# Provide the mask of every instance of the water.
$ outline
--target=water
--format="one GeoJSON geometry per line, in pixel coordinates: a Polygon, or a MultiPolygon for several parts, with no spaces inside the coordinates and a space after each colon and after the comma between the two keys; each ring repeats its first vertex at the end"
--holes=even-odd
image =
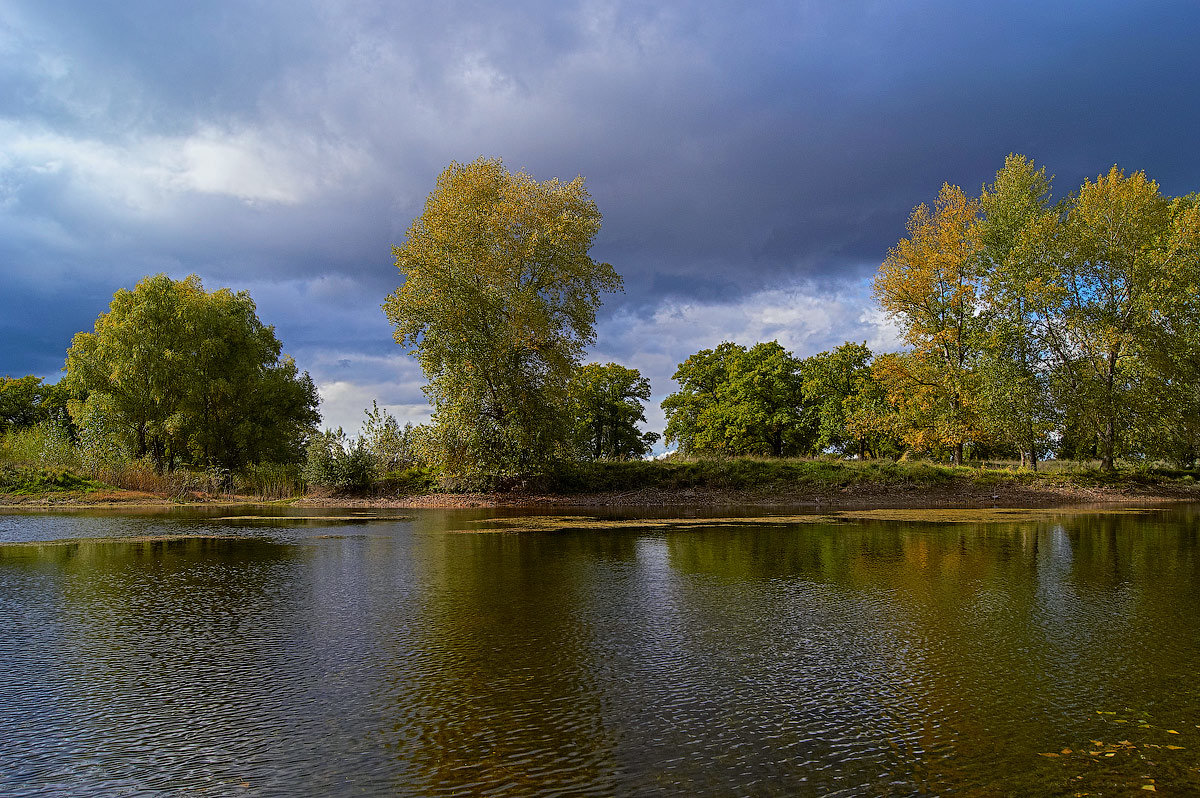
{"type": "Polygon", "coordinates": [[[0,542],[74,540],[68,544],[0,545],[0,795],[993,795],[1127,795],[1149,785],[1166,794],[1200,793],[1200,507],[1130,515],[1066,514],[1036,523],[920,524],[875,521],[715,528],[462,534],[483,511],[426,511],[388,520],[219,520],[228,510],[157,515],[0,515],[0,542]]]}

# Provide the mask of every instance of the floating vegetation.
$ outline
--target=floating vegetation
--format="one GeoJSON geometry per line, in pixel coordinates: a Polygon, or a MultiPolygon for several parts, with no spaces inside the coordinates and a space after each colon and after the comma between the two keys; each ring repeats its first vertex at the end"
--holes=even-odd
{"type": "Polygon", "coordinates": [[[760,516],[752,517],[694,517],[623,519],[605,519],[587,516],[538,516],[489,518],[470,522],[479,526],[472,529],[452,530],[458,532],[489,532],[494,533],[616,530],[673,529],[677,530],[722,527],[771,526],[836,522],[836,518],[826,515],[803,515],[760,516]]]}
{"type": "Polygon", "coordinates": [[[870,520],[916,523],[1025,523],[1043,521],[1068,514],[1092,514],[1097,513],[1128,514],[1149,512],[1152,508],[1120,508],[1031,509],[1001,508],[904,508],[835,511],[823,514],[773,515],[746,517],[678,517],[607,519],[590,516],[506,516],[470,521],[477,528],[453,530],[459,532],[546,532],[602,530],[689,529],[724,527],[771,526],[870,520]]]}
{"type": "Polygon", "coordinates": [[[1060,761],[1075,772],[1068,782],[1077,790],[1085,786],[1102,792],[1076,791],[1074,795],[1108,794],[1112,787],[1157,792],[1159,784],[1169,784],[1172,792],[1183,788],[1191,794],[1200,786],[1200,769],[1175,752],[1189,752],[1189,746],[1180,744],[1182,735],[1178,730],[1156,726],[1146,711],[1138,712],[1127,708],[1123,711],[1095,710],[1099,721],[1113,725],[1123,739],[1112,741],[1091,738],[1084,744],[1048,752],[1037,752],[1040,757],[1060,761]]]}
{"type": "Polygon", "coordinates": [[[1021,523],[1042,521],[1069,514],[1136,514],[1150,512],[1153,508],[1126,507],[1106,508],[1083,508],[892,508],[840,511],[832,514],[838,518],[853,520],[868,520],[943,523],[1021,523]]]}
{"type": "Polygon", "coordinates": [[[212,520],[220,522],[231,522],[304,523],[321,522],[352,523],[389,522],[408,521],[412,520],[411,516],[393,515],[377,515],[361,513],[356,513],[348,515],[292,516],[247,515],[218,517],[212,520]]]}

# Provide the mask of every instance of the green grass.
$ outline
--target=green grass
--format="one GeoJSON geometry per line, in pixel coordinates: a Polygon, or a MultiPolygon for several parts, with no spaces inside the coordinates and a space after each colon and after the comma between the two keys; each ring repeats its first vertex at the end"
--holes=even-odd
{"type": "Polygon", "coordinates": [[[604,461],[564,464],[548,476],[547,490],[563,493],[617,492],[644,489],[674,490],[693,489],[771,490],[806,489],[838,490],[858,486],[917,489],[1047,485],[1076,486],[1121,486],[1153,487],[1168,483],[1193,484],[1197,472],[1156,468],[1126,468],[1110,474],[1091,468],[1067,469],[1062,463],[1036,472],[1011,468],[958,467],[921,461],[844,461],[817,459],[734,458],[719,460],[604,461]]]}
{"type": "Polygon", "coordinates": [[[2,465],[0,469],[0,494],[25,496],[67,492],[90,492],[108,488],[105,484],[89,477],[79,475],[65,469],[2,465]]]}

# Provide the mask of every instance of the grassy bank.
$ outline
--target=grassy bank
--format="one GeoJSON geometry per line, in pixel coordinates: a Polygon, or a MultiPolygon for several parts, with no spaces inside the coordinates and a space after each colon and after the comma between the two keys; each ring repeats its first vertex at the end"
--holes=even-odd
{"type": "Polygon", "coordinates": [[[956,467],[920,461],[850,461],[742,458],[722,460],[610,462],[581,463],[564,466],[549,478],[547,489],[566,494],[648,489],[677,490],[681,489],[847,491],[870,489],[936,490],[951,488],[1037,487],[1126,488],[1132,490],[1169,488],[1185,491],[1196,486],[1197,473],[1170,469],[1126,469],[1111,473],[1076,464],[1053,463],[1039,472],[1011,467],[956,467]]]}
{"type": "Polygon", "coordinates": [[[1,465],[0,470],[0,496],[29,497],[57,494],[88,494],[110,487],[97,480],[63,469],[1,465]]]}
{"type": "Polygon", "coordinates": [[[502,491],[440,491],[433,476],[424,472],[419,480],[382,479],[370,491],[304,491],[290,475],[267,472],[216,479],[214,475],[177,473],[148,482],[123,478],[111,481],[82,477],[61,469],[4,466],[0,472],[0,504],[76,501],[129,502],[133,491],[139,503],[206,501],[256,501],[289,499],[332,506],[354,504],[452,506],[456,504],[659,504],[690,503],[714,505],[741,503],[788,504],[935,504],[1004,503],[1010,505],[1148,499],[1200,499],[1200,473],[1162,468],[1126,468],[1110,474],[1084,464],[1051,463],[1038,472],[1000,465],[955,467],[918,461],[853,461],[741,458],[720,460],[688,460],[563,463],[551,473],[523,480],[502,491]]]}

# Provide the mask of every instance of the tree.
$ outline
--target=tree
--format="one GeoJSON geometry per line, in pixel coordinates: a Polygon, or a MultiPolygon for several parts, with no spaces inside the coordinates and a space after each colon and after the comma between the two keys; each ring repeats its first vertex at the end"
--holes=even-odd
{"type": "Polygon", "coordinates": [[[77,333],[68,351],[65,384],[88,397],[74,405],[73,415],[93,426],[118,432],[122,444],[134,457],[150,457],[159,472],[173,468],[178,461],[231,468],[268,459],[287,463],[303,458],[303,439],[318,421],[316,389],[307,374],[299,374],[291,358],[283,356],[272,327],[261,324],[249,294],[224,289],[208,294],[196,275],[177,282],[162,274],[141,280],[132,292],[122,289],[115,294],[108,312],[99,315],[92,333],[77,333]]]}
{"type": "Polygon", "coordinates": [[[886,411],[883,390],[871,371],[873,356],[866,344],[847,342],[833,350],[816,354],[800,362],[803,381],[802,393],[804,402],[815,413],[817,434],[816,447],[819,451],[832,450],[845,455],[879,456],[881,448],[890,450],[879,422],[879,414],[886,411]]]}
{"type": "Polygon", "coordinates": [[[383,304],[398,344],[411,348],[429,382],[425,392],[435,407],[436,456],[443,468],[464,474],[520,474],[539,469],[568,450],[571,427],[566,387],[587,345],[594,340],[595,315],[602,292],[620,290],[623,282],[610,265],[594,261],[588,253],[602,220],[581,179],[538,182],[525,173],[510,174],[499,159],[480,159],[468,164],[452,163],[440,176],[421,213],[409,229],[404,244],[393,248],[396,265],[405,281],[383,304]]]}
{"type": "Polygon", "coordinates": [[[652,432],[642,433],[637,425],[646,421],[643,403],[650,398],[651,385],[637,370],[610,363],[603,365],[592,363],[579,369],[573,377],[569,389],[580,454],[586,459],[604,459],[625,460],[639,458],[648,454],[660,436],[652,432]]]}
{"type": "Polygon", "coordinates": [[[42,379],[32,375],[17,378],[5,377],[0,380],[0,432],[26,427],[45,422],[53,422],[65,427],[70,426],[66,411],[66,405],[71,396],[65,385],[57,384],[45,384],[42,379]]]}
{"type": "Polygon", "coordinates": [[[680,384],[680,390],[666,398],[662,404],[668,420],[665,436],[668,442],[677,442],[682,453],[689,454],[792,456],[810,453],[815,437],[812,421],[803,404],[800,362],[775,341],[747,347],[724,341],[713,350],[702,350],[681,363],[673,377],[680,384]]]}
{"type": "Polygon", "coordinates": [[[1133,443],[1129,435],[1137,428],[1141,414],[1154,397],[1171,388],[1171,375],[1155,367],[1154,346],[1178,350],[1167,330],[1186,335],[1189,311],[1177,292],[1195,284],[1200,236],[1200,215],[1193,204],[1170,201],[1160,193],[1157,184],[1140,171],[1127,176],[1115,166],[1107,173],[1089,181],[1068,202],[1063,217],[1045,220],[1038,231],[1054,255],[1047,259],[1048,280],[1053,284],[1055,301],[1046,308],[1047,340],[1061,381],[1064,410],[1090,427],[1096,436],[1102,470],[1113,471],[1116,454],[1133,443]]]}
{"type": "Polygon", "coordinates": [[[911,443],[925,448],[938,444],[950,447],[955,464],[962,464],[964,444],[983,435],[974,369],[986,323],[980,298],[979,242],[975,227],[978,204],[965,196],[959,187],[944,184],[932,211],[924,203],[915,208],[908,222],[908,236],[891,249],[875,278],[874,294],[890,318],[900,326],[905,341],[915,349],[912,354],[889,360],[880,372],[894,398],[908,397],[907,407],[916,412],[901,415],[915,425],[905,436],[911,443]]]}
{"type": "Polygon", "coordinates": [[[981,371],[984,409],[993,437],[1012,443],[1036,471],[1039,454],[1048,448],[1048,439],[1056,421],[1050,390],[1047,344],[1042,314],[1054,291],[1046,275],[1046,250],[1038,231],[1058,213],[1049,206],[1051,183],[1044,170],[1023,156],[1010,154],[992,184],[983,188],[979,204],[981,215],[977,223],[984,277],[983,302],[989,324],[982,346],[981,371]]]}

